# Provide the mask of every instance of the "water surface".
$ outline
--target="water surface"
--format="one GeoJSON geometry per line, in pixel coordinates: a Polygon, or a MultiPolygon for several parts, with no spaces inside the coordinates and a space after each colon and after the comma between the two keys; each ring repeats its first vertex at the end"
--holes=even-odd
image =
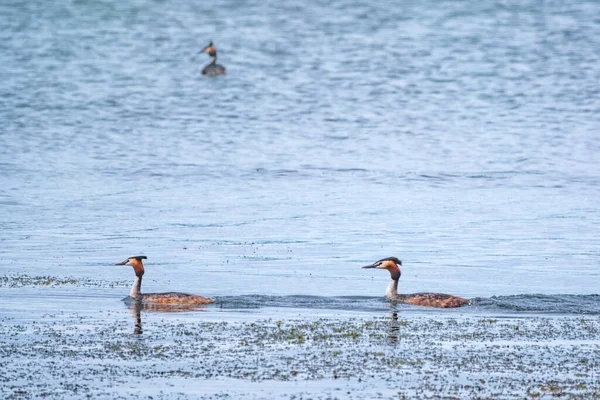
{"type": "MultiPolygon", "coordinates": [[[[361,270],[360,266],[391,254],[404,260],[401,291],[441,291],[477,299],[486,314],[497,307],[518,311],[597,314],[599,278],[600,118],[600,6],[597,2],[523,1],[433,1],[372,4],[356,1],[267,3],[255,1],[223,1],[216,5],[195,2],[153,1],[105,2],[81,1],[4,1],[0,6],[0,269],[4,275],[69,277],[101,283],[60,286],[60,291],[81,314],[100,308],[119,309],[129,283],[112,288],[107,283],[131,280],[131,269],[112,265],[137,253],[148,255],[144,291],[182,290],[225,299],[218,310],[252,309],[257,313],[287,313],[289,308],[381,311],[388,306],[382,298],[388,278],[385,272],[361,270]],[[210,80],[199,73],[209,59],[197,52],[213,39],[229,75],[210,80]]],[[[1,289],[2,314],[28,318],[28,312],[57,304],[57,287],[26,286],[1,289]]]]}

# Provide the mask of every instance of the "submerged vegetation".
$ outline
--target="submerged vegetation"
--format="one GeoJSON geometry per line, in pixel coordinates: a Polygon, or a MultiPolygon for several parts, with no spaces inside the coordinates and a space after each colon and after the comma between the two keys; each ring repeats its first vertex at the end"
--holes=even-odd
{"type": "Polygon", "coordinates": [[[67,286],[90,287],[98,287],[107,288],[128,286],[127,281],[110,281],[86,278],[63,277],[53,276],[34,276],[23,274],[17,275],[8,275],[0,276],[0,287],[6,287],[13,288],[37,286],[67,286]]]}
{"type": "Polygon", "coordinates": [[[153,398],[271,398],[275,397],[346,398],[429,398],[441,395],[451,398],[530,398],[561,397],[589,399],[600,395],[598,376],[600,369],[600,317],[545,317],[484,319],[473,317],[410,316],[401,318],[396,312],[377,318],[346,318],[268,319],[244,322],[197,321],[159,313],[143,313],[111,321],[69,315],[60,320],[48,315],[30,326],[5,318],[0,326],[0,362],[4,370],[0,394],[4,398],[28,398],[33,397],[60,398],[65,396],[114,397],[136,395],[141,388],[153,398]],[[135,322],[143,326],[143,334],[132,334],[135,322]]]}

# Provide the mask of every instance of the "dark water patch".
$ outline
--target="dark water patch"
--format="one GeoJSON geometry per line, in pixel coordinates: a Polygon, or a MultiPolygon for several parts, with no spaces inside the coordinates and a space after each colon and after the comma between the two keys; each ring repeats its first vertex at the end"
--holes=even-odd
{"type": "Polygon", "coordinates": [[[265,307],[298,308],[315,309],[350,310],[363,311],[381,311],[390,310],[390,305],[381,297],[350,296],[336,297],[309,296],[305,295],[283,296],[256,295],[245,295],[241,296],[220,296],[216,298],[215,306],[225,310],[230,309],[259,309],[265,307]]]}
{"type": "Polygon", "coordinates": [[[576,295],[562,294],[556,295],[529,294],[525,295],[499,296],[493,296],[488,298],[478,297],[470,300],[470,305],[479,309],[489,311],[507,311],[526,312],[548,314],[575,314],[600,315],[600,295],[576,295]]]}
{"type": "Polygon", "coordinates": [[[301,167],[305,170],[310,171],[312,170],[324,173],[330,173],[334,174],[343,173],[347,173],[351,174],[356,173],[366,173],[371,172],[367,169],[363,168],[338,168],[321,166],[313,165],[304,165],[301,167]]]}
{"type": "Polygon", "coordinates": [[[471,299],[469,305],[459,308],[442,310],[433,308],[419,307],[406,304],[390,302],[384,297],[352,296],[329,297],[300,295],[290,296],[246,295],[244,296],[218,296],[215,306],[224,309],[257,309],[265,307],[287,308],[323,309],[351,311],[374,312],[389,310],[408,312],[412,310],[427,311],[479,313],[492,312],[551,314],[574,315],[600,315],[600,295],[530,295],[496,296],[488,298],[479,297],[471,299]]]}
{"type": "Polygon", "coordinates": [[[215,228],[222,227],[222,224],[210,223],[206,224],[202,224],[182,223],[171,223],[170,226],[178,227],[191,228],[197,229],[198,228],[215,228]]]}

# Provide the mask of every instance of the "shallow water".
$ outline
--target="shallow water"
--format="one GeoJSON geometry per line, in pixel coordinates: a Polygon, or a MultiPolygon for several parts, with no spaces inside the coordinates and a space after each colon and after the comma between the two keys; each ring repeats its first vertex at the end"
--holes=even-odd
{"type": "MultiPolygon", "coordinates": [[[[600,4],[594,1],[432,1],[393,3],[294,1],[283,4],[230,0],[218,4],[143,0],[114,3],[82,0],[34,1],[2,1],[0,9],[0,279],[0,316],[27,322],[62,309],[77,315],[98,315],[100,323],[111,323],[100,310],[129,318],[121,300],[129,291],[131,268],[112,265],[131,255],[148,255],[143,289],[148,292],[180,290],[219,298],[219,302],[201,312],[177,314],[188,320],[228,320],[322,316],[380,315],[394,308],[382,299],[388,279],[385,272],[360,269],[362,265],[393,254],[403,260],[401,292],[440,291],[474,299],[469,309],[448,311],[452,315],[598,315],[600,196],[600,89],[600,4]],[[208,57],[196,53],[212,39],[229,74],[213,80],[200,75],[208,57]]],[[[399,306],[398,312],[434,316],[442,313],[399,306]]]]}
{"type": "Polygon", "coordinates": [[[132,310],[123,312],[103,309],[92,315],[62,311],[41,315],[33,321],[16,321],[9,317],[0,317],[0,358],[4,367],[1,376],[0,394],[7,398],[78,398],[82,397],[183,399],[188,398],[320,398],[438,398],[442,395],[460,398],[488,397],[493,398],[596,398],[600,393],[597,374],[600,349],[600,320],[596,317],[522,317],[484,318],[474,315],[420,315],[389,311],[378,316],[359,314],[323,318],[318,312],[282,319],[261,317],[250,313],[232,314],[240,319],[218,320],[212,312],[172,313],[132,310]]]}

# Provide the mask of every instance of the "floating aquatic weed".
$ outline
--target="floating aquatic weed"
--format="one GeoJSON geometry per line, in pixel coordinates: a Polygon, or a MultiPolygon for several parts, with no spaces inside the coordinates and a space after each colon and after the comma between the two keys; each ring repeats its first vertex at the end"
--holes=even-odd
{"type": "MultiPolygon", "coordinates": [[[[397,321],[389,318],[319,319],[240,322],[198,322],[161,320],[154,323],[161,329],[148,328],[143,341],[128,339],[122,335],[124,324],[119,324],[120,330],[108,329],[105,324],[97,323],[92,331],[102,332],[102,339],[77,329],[63,329],[44,317],[36,327],[41,330],[33,336],[29,331],[11,337],[12,326],[0,326],[0,360],[9,379],[26,370],[23,380],[33,382],[35,375],[49,368],[63,371],[60,380],[75,384],[70,376],[103,378],[105,397],[112,397],[126,381],[152,382],[158,376],[162,382],[177,382],[176,379],[235,379],[240,388],[251,382],[271,382],[293,380],[324,382],[342,380],[347,388],[358,389],[375,385],[382,389],[399,389],[403,393],[449,393],[459,398],[524,397],[529,392],[551,396],[553,392],[540,390],[541,386],[554,384],[566,388],[560,394],[583,398],[594,398],[590,374],[594,363],[580,360],[593,360],[598,351],[599,335],[576,328],[583,325],[581,318],[533,318],[526,320],[499,320],[495,324],[479,323],[480,318],[475,317],[447,320],[439,320],[440,324],[432,324],[432,317],[410,317],[404,320],[410,328],[401,331],[401,340],[390,346],[391,327],[397,321]],[[567,341],[584,339],[588,342],[575,346],[567,341]],[[539,331],[542,326],[553,326],[546,332],[539,331]],[[391,379],[401,372],[404,380],[391,379]],[[465,379],[473,385],[461,384],[465,379]],[[578,373],[580,378],[570,379],[578,373]]],[[[80,379],[78,391],[89,390],[98,393],[97,381],[80,379]]],[[[598,328],[600,319],[585,317],[586,325],[598,328]]],[[[31,397],[40,397],[41,390],[23,387],[31,397]]],[[[50,381],[45,391],[57,390],[58,386],[50,381]]],[[[73,386],[66,393],[75,398],[73,386]]],[[[7,397],[4,389],[0,387],[0,396],[7,397]]],[[[74,326],[79,319],[71,318],[74,326]]]]}
{"type": "Polygon", "coordinates": [[[5,275],[0,277],[0,287],[5,287],[14,288],[34,286],[66,286],[89,287],[107,288],[120,287],[124,287],[128,286],[128,282],[124,281],[108,281],[86,278],[65,277],[45,276],[15,275],[5,275]]]}

